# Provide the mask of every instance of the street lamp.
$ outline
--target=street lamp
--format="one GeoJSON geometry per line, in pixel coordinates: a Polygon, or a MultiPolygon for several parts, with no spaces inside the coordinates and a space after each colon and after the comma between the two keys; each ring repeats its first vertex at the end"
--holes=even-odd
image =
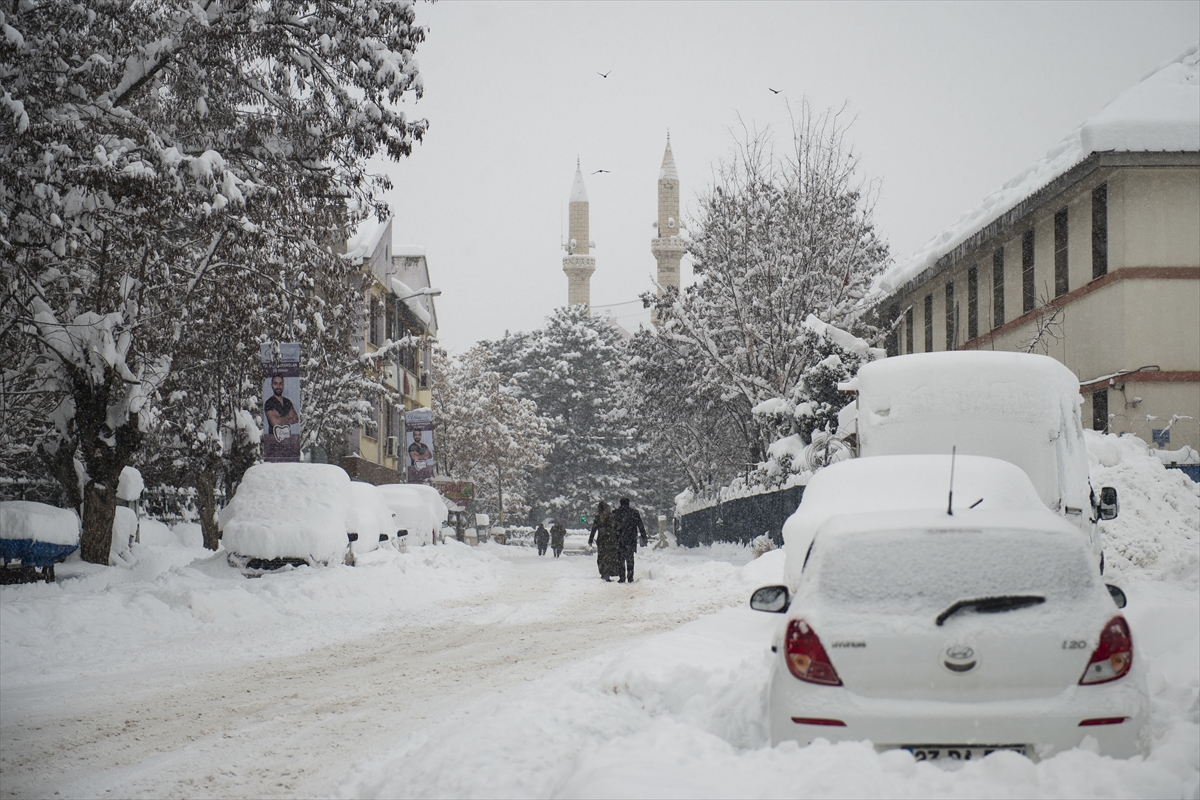
{"type": "Polygon", "coordinates": [[[440,296],[443,292],[439,289],[427,287],[417,291],[410,295],[396,299],[399,301],[403,301],[418,297],[433,297],[440,296]]]}

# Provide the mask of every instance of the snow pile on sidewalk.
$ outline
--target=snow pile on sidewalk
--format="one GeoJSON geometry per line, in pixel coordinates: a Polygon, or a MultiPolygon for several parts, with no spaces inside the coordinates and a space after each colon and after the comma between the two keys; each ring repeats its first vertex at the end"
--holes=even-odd
{"type": "Polygon", "coordinates": [[[456,543],[416,549],[404,555],[387,547],[358,557],[358,566],[287,569],[251,580],[227,564],[226,553],[179,547],[133,546],[136,562],[130,569],[110,569],[75,561],[60,565],[58,583],[0,587],[0,668],[6,689],[37,683],[72,680],[81,675],[109,672],[130,676],[130,669],[240,662],[266,656],[282,656],[368,634],[390,624],[434,625],[447,617],[446,604],[464,601],[494,587],[508,564],[494,555],[456,543]]]}
{"type": "Polygon", "coordinates": [[[1120,511],[1117,520],[1101,523],[1108,570],[1119,575],[1139,575],[1154,579],[1166,578],[1180,581],[1190,588],[1196,588],[1200,577],[1200,485],[1193,482],[1181,470],[1167,469],[1142,440],[1132,435],[1121,436],[1085,431],[1092,485],[1098,491],[1103,485],[1117,488],[1120,511]]]}

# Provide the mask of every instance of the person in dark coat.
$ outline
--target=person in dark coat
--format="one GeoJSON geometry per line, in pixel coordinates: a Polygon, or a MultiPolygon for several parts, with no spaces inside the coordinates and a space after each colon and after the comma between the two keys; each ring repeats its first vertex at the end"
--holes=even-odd
{"type": "Polygon", "coordinates": [[[534,543],[537,548],[539,556],[544,555],[548,547],[550,539],[550,535],[543,524],[539,524],[534,534],[534,543]]]}
{"type": "Polygon", "coordinates": [[[566,530],[561,522],[555,522],[550,529],[551,545],[551,549],[555,558],[559,558],[564,548],[566,530]]]}
{"type": "Polygon", "coordinates": [[[634,557],[640,536],[642,547],[647,544],[647,533],[639,512],[630,505],[629,498],[621,498],[619,507],[613,514],[617,535],[618,566],[617,571],[619,582],[634,582],[634,557]]]}
{"type": "Polygon", "coordinates": [[[601,577],[606,581],[611,581],[612,576],[618,573],[617,536],[614,517],[610,507],[606,501],[600,501],[597,515],[592,526],[588,543],[590,547],[595,541],[597,548],[597,564],[601,577]]]}

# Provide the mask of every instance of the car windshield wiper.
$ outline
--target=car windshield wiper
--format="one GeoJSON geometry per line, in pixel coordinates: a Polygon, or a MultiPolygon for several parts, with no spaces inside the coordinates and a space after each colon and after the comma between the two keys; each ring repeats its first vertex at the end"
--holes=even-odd
{"type": "Polygon", "coordinates": [[[963,609],[972,608],[978,613],[995,613],[1013,610],[1040,604],[1045,602],[1045,597],[1041,595],[1001,595],[959,600],[940,613],[936,619],[936,624],[941,627],[948,618],[963,609]]]}

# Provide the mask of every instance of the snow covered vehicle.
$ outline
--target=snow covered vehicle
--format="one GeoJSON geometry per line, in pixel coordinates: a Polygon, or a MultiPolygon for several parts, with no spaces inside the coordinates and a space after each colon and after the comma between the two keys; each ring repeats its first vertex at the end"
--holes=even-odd
{"type": "Polygon", "coordinates": [[[353,505],[355,494],[347,473],[335,465],[304,463],[266,463],[255,465],[246,471],[233,499],[221,512],[219,521],[230,564],[254,570],[275,569],[288,565],[309,565],[342,563],[348,554],[349,534],[360,523],[353,505]]]}
{"type": "Polygon", "coordinates": [[[1126,604],[1122,590],[1103,584],[1087,544],[1072,524],[1035,501],[1036,490],[1021,470],[1001,460],[969,456],[956,459],[953,502],[949,495],[950,456],[883,456],[834,464],[814,476],[800,509],[784,530],[789,585],[762,587],[751,597],[752,608],[784,614],[773,641],[774,658],[768,704],[771,741],[870,740],[879,749],[908,749],[919,759],[977,759],[997,750],[1013,750],[1038,759],[1095,738],[1103,755],[1134,756],[1149,710],[1143,662],[1135,653],[1130,625],[1118,611],[1126,604]]]}
{"type": "Polygon", "coordinates": [[[40,569],[42,578],[47,582],[54,582],[54,566],[78,549],[80,541],[80,520],[73,511],[31,501],[0,501],[0,557],[3,561],[5,583],[36,579],[36,570],[40,569]],[[20,562],[20,568],[10,567],[10,562],[20,562]]]}
{"type": "Polygon", "coordinates": [[[348,531],[348,537],[353,537],[350,546],[351,553],[356,554],[369,552],[387,544],[394,543],[397,537],[399,526],[395,516],[385,503],[383,497],[376,486],[365,482],[351,481],[351,488],[353,493],[352,506],[353,516],[348,531]]]}
{"type": "Polygon", "coordinates": [[[1118,510],[1116,490],[1106,486],[1098,494],[1091,489],[1080,409],[1079,378],[1054,358],[1031,354],[978,351],[951,351],[907,355],[864,364],[853,383],[857,389],[856,431],[859,457],[906,454],[949,454],[991,456],[1015,464],[1027,474],[1043,504],[1065,518],[1086,535],[1103,572],[1103,551],[1097,520],[1114,518],[1118,510]]]}
{"type": "MultiPolygon", "coordinates": [[[[429,498],[416,484],[386,484],[376,487],[388,509],[394,514],[399,531],[399,535],[405,542],[405,546],[418,546],[435,543],[443,519],[436,518],[429,498]]],[[[431,487],[423,487],[428,489],[436,494],[436,490],[431,487]]]]}

